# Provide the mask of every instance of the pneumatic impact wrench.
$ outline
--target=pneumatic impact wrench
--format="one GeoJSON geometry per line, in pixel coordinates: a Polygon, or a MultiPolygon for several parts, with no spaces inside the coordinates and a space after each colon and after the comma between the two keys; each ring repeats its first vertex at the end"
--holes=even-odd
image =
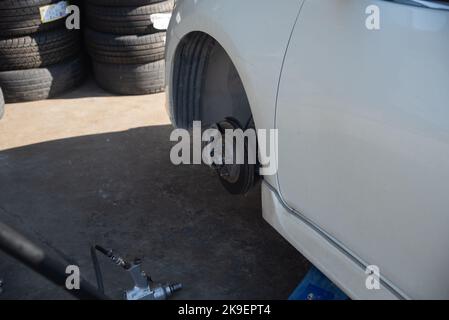
{"type": "Polygon", "coordinates": [[[142,259],[136,259],[131,263],[121,257],[114,254],[113,250],[109,250],[97,245],[92,248],[92,256],[96,271],[99,288],[103,288],[101,273],[99,270],[98,262],[94,253],[95,249],[100,252],[110,259],[117,265],[121,267],[129,273],[134,282],[134,286],[132,289],[125,291],[125,300],[166,300],[176,292],[182,289],[182,284],[179,283],[162,285],[158,284],[154,285],[151,279],[142,269],[142,259]]]}

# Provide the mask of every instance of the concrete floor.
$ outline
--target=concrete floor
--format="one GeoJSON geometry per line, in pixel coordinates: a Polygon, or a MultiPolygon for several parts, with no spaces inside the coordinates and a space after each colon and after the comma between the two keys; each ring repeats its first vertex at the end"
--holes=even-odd
{"type": "MultiPolygon", "coordinates": [[[[163,94],[149,96],[127,97],[110,96],[89,80],[83,87],[58,99],[29,103],[7,105],[5,117],[0,122],[0,220],[13,226],[38,242],[56,257],[68,256],[80,266],[83,277],[95,281],[89,254],[89,244],[96,243],[109,247],[130,258],[138,256],[144,258],[144,267],[156,282],[177,281],[184,283],[184,289],[176,295],[175,299],[286,299],[303,277],[309,266],[307,261],[262,219],[259,187],[246,196],[237,197],[226,194],[212,170],[202,166],[173,166],[169,160],[171,127],[164,109],[165,98],[163,94]]],[[[0,299],[64,299],[72,297],[0,252],[0,279],[4,280],[4,291],[0,299]]],[[[107,293],[116,298],[121,297],[121,289],[130,287],[131,283],[123,271],[100,257],[103,268],[107,293]]]]}

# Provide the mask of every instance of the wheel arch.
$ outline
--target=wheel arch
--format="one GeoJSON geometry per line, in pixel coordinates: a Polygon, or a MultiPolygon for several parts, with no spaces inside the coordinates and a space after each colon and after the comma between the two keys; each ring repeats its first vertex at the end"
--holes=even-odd
{"type": "Polygon", "coordinates": [[[237,64],[233,60],[232,56],[217,39],[208,33],[201,31],[193,31],[183,36],[174,50],[171,66],[172,70],[171,75],[167,80],[170,88],[171,114],[173,124],[179,128],[191,128],[193,121],[201,121],[206,125],[210,125],[230,116],[236,118],[244,125],[252,118],[252,110],[246,88],[237,64]]]}

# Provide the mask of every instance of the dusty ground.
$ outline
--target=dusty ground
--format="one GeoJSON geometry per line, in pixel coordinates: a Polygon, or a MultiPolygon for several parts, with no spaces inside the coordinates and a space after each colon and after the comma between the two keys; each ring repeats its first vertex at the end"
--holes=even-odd
{"type": "MultiPolygon", "coordinates": [[[[74,92],[55,100],[7,105],[5,117],[0,121],[0,220],[13,226],[41,244],[55,257],[67,256],[78,264],[84,277],[94,282],[92,266],[89,255],[89,244],[97,243],[110,247],[130,258],[137,256],[144,258],[144,267],[156,281],[181,281],[185,288],[174,298],[181,299],[286,299],[302,278],[308,267],[307,261],[272,229],[261,217],[259,188],[246,196],[236,197],[226,194],[211,170],[202,166],[173,166],[169,160],[171,127],[165,111],[163,94],[137,97],[114,97],[100,90],[90,81],[74,92]]],[[[4,293],[0,295],[0,299],[66,299],[68,295],[0,252],[0,279],[4,280],[4,293]]],[[[104,272],[107,294],[117,298],[121,296],[121,289],[128,288],[131,284],[125,273],[100,257],[104,272]]]]}

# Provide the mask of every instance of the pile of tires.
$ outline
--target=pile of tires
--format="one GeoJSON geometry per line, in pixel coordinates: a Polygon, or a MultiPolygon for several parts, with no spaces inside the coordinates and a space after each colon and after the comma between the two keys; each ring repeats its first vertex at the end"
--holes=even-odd
{"type": "Polygon", "coordinates": [[[39,100],[49,98],[74,88],[82,82],[85,72],[81,51],[80,36],[78,30],[68,30],[65,25],[67,1],[53,0],[0,0],[0,86],[3,91],[4,98],[7,103],[39,100]]]}
{"type": "Polygon", "coordinates": [[[85,41],[89,55],[92,59],[94,75],[97,82],[103,89],[117,94],[130,95],[148,94],[162,92],[165,86],[164,76],[165,62],[165,51],[166,27],[159,27],[154,24],[154,17],[161,13],[169,16],[173,9],[174,1],[148,0],[88,0],[85,4],[85,14],[87,25],[85,29],[85,41]]]}

